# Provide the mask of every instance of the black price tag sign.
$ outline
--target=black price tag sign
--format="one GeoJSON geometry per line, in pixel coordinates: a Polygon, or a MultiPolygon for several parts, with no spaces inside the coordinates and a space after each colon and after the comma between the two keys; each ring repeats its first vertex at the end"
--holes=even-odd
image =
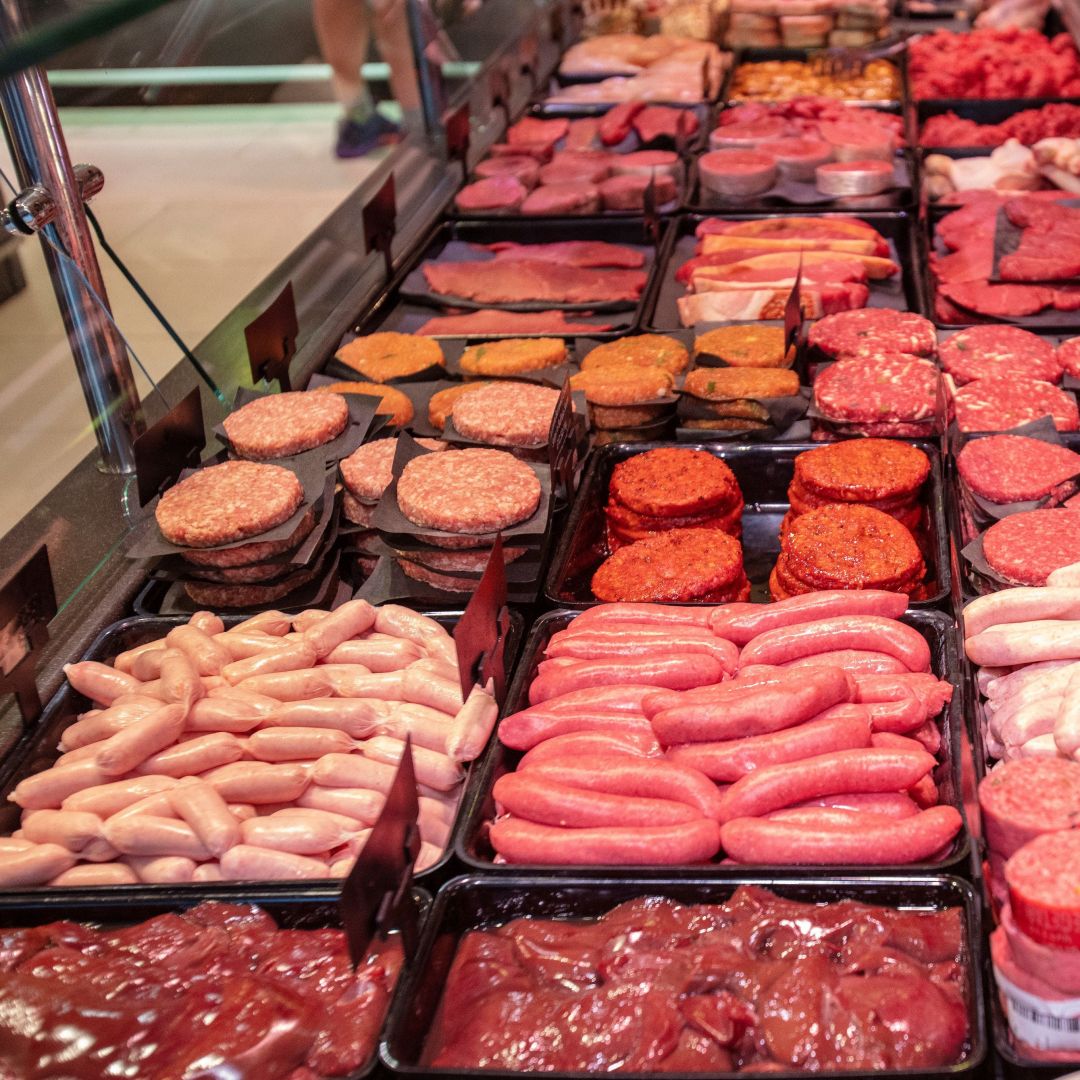
{"type": "Polygon", "coordinates": [[[244,331],[253,382],[256,386],[260,380],[277,381],[282,391],[290,391],[289,365],[295,353],[299,326],[292,283],[290,280],[279,295],[262,314],[245,327],[244,331]]]}
{"type": "Polygon", "coordinates": [[[144,506],[175,481],[183,470],[197,465],[206,443],[200,388],[196,385],[188,395],[134,441],[133,447],[140,507],[144,506]]]}
{"type": "Polygon", "coordinates": [[[406,960],[415,955],[418,916],[410,894],[413,870],[421,845],[418,823],[419,808],[410,736],[406,736],[402,757],[383,809],[353,867],[343,882],[339,907],[353,965],[363,962],[375,937],[383,940],[395,929],[400,931],[406,960]]]}
{"type": "Polygon", "coordinates": [[[452,161],[460,161],[466,164],[471,136],[471,120],[469,103],[467,102],[453,112],[447,115],[444,122],[446,137],[446,148],[447,158],[452,161]]]}
{"type": "Polygon", "coordinates": [[[801,330],[803,322],[803,312],[801,300],[801,286],[802,258],[800,254],[797,274],[791,292],[786,302],[784,318],[785,336],[785,355],[789,354],[792,348],[796,347],[801,335],[801,330]]]}
{"type": "Polygon", "coordinates": [[[46,546],[42,545],[0,585],[0,693],[15,695],[21,716],[26,724],[34,723],[41,715],[42,707],[36,683],[37,656],[48,641],[48,624],[57,612],[55,590],[46,546]]]}
{"type": "Polygon", "coordinates": [[[523,73],[534,74],[538,65],[539,43],[535,33],[530,33],[520,40],[518,47],[520,66],[523,73]]]}
{"type": "Polygon", "coordinates": [[[391,173],[373,198],[363,207],[362,218],[365,246],[365,251],[368,255],[374,251],[382,252],[384,258],[387,279],[391,278],[393,269],[392,242],[396,233],[396,195],[394,177],[391,173]]]}
{"type": "Polygon", "coordinates": [[[691,125],[690,120],[690,114],[688,110],[680,110],[677,116],[675,138],[676,152],[682,157],[686,156],[689,150],[691,125]]]}
{"type": "Polygon", "coordinates": [[[548,438],[548,451],[553,483],[567,501],[572,498],[577,459],[577,434],[569,381],[569,378],[564,383],[552,417],[548,438]]]}
{"type": "Polygon", "coordinates": [[[657,209],[655,181],[655,170],[651,170],[643,196],[643,212],[646,232],[654,245],[658,245],[660,236],[660,217],[657,209]]]}
{"type": "Polygon", "coordinates": [[[456,647],[463,698],[467,699],[474,685],[486,686],[489,679],[494,679],[496,701],[502,702],[505,683],[505,640],[510,625],[507,604],[507,588],[502,538],[500,533],[496,538],[486,569],[453,632],[456,647]]]}

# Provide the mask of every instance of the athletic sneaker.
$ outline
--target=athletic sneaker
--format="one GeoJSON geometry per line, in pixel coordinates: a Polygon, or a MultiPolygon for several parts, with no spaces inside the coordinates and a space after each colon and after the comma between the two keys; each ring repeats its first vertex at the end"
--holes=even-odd
{"type": "Polygon", "coordinates": [[[345,119],[340,123],[335,153],[338,158],[352,158],[364,156],[379,147],[400,141],[403,135],[400,127],[376,112],[363,123],[350,119],[345,119]]]}

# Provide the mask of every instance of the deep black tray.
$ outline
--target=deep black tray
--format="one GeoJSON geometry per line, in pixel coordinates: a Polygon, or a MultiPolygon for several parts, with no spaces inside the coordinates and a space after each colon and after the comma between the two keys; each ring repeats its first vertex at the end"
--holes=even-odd
{"type": "MultiPolygon", "coordinates": [[[[661,223],[658,241],[654,244],[641,218],[605,219],[596,217],[527,219],[517,217],[512,219],[448,222],[437,225],[409,263],[399,273],[386,292],[370,310],[359,318],[354,333],[361,336],[378,330],[414,333],[428,320],[449,311],[416,302],[400,294],[401,284],[425,259],[436,256],[450,240],[483,243],[506,241],[540,243],[576,240],[600,240],[618,244],[647,245],[653,248],[651,259],[647,258],[645,269],[648,274],[646,286],[634,310],[605,312],[588,315],[578,311],[566,311],[566,317],[571,322],[613,327],[589,335],[604,340],[613,340],[635,331],[641,323],[643,313],[650,307],[667,229],[666,223],[661,223]]],[[[559,334],[548,332],[529,334],[516,333],[435,335],[437,340],[465,338],[474,341],[535,336],[579,336],[581,331],[559,334]]],[[[553,311],[561,306],[553,303],[549,306],[553,311]]]]}
{"type": "MultiPolygon", "coordinates": [[[[868,882],[823,875],[780,878],[747,873],[722,881],[700,875],[680,880],[567,876],[554,885],[550,879],[522,874],[495,879],[476,876],[456,878],[439,891],[424,930],[415,963],[394,1000],[381,1049],[382,1062],[397,1074],[415,1076],[451,1075],[505,1077],[509,1080],[521,1074],[494,1070],[439,1069],[438,1073],[419,1063],[460,938],[469,930],[492,926],[525,916],[547,919],[596,918],[622,902],[641,896],[662,896],[684,904],[722,902],[740,885],[759,885],[787,898],[803,901],[835,901],[846,897],[867,903],[922,910],[958,906],[964,909],[967,944],[967,996],[970,1037],[969,1053],[960,1064],[937,1070],[891,1070],[880,1075],[931,1078],[976,1073],[987,1055],[987,1034],[983,1007],[984,966],[979,905],[972,886],[955,878],[940,875],[915,882],[898,876],[868,882]]],[[[813,1075],[852,1078],[857,1073],[829,1071],[813,1075]]],[[[790,1070],[769,1074],[786,1077],[806,1077],[806,1072],[790,1070]]],[[[553,1072],[552,1077],[581,1077],[592,1074],[553,1072]]],[[[636,1079],[659,1074],[618,1073],[636,1079]]],[[[725,1072],[708,1074],[725,1078],[737,1074],[725,1072]]]]}
{"type": "MultiPolygon", "coordinates": [[[[164,887],[131,886],[121,899],[108,890],[56,890],[49,894],[10,892],[0,893],[0,928],[9,929],[37,926],[61,919],[101,926],[127,926],[164,914],[179,913],[207,900],[241,904],[257,904],[275,919],[281,929],[308,930],[341,927],[337,893],[322,889],[306,888],[285,897],[262,889],[242,888],[231,882],[229,887],[211,890],[206,887],[178,890],[171,897],[164,887]]],[[[414,887],[412,894],[422,926],[432,907],[431,893],[414,887]]],[[[379,1058],[377,1042],[371,1057],[362,1068],[348,1075],[347,1080],[360,1080],[375,1072],[379,1058]]],[[[389,1004],[406,982],[404,967],[389,1004]]],[[[385,1027],[389,1010],[380,1027],[385,1027]]]]}
{"type": "MultiPolygon", "coordinates": [[[[524,872],[546,875],[567,873],[567,867],[494,863],[494,853],[487,841],[487,827],[495,815],[492,787],[501,774],[514,771],[523,754],[505,747],[496,737],[481,760],[481,769],[469,810],[469,816],[455,836],[457,858],[473,869],[501,873],[524,872]]],[[[964,723],[962,693],[956,692],[940,718],[942,741],[939,764],[933,773],[940,792],[940,802],[964,811],[961,775],[961,735],[964,723]]],[[[576,611],[550,611],[537,620],[528,636],[503,713],[509,715],[528,706],[528,691],[550,637],[573,622],[576,611]]],[[[952,618],[940,612],[910,611],[903,620],[920,631],[930,644],[933,672],[956,686],[961,682],[960,658],[952,618]]],[[[861,865],[828,867],[839,876],[857,875],[949,873],[967,874],[970,842],[966,825],[941,861],[879,867],[861,865]]],[[[674,870],[670,867],[597,867],[597,871],[612,875],[671,876],[675,873],[702,873],[701,864],[674,870]]],[[[720,877],[739,876],[755,867],[710,865],[707,871],[720,877]]],[[[797,873],[797,867],[781,866],[775,871],[797,873]]]]}
{"type": "MultiPolygon", "coordinates": [[[[817,209],[789,207],[782,211],[773,210],[767,213],[749,214],[727,210],[680,216],[668,233],[662,255],[662,266],[652,291],[653,303],[645,309],[644,326],[652,330],[663,331],[681,327],[676,300],[688,292],[675,278],[675,273],[686,260],[693,256],[696,244],[695,229],[705,218],[716,217],[732,220],[752,220],[769,218],[837,216],[817,209]]],[[[870,282],[869,306],[919,312],[924,311],[924,295],[918,267],[917,248],[911,216],[905,212],[868,211],[854,215],[880,232],[889,242],[890,256],[901,268],[898,276],[885,282],[870,282]]]]}
{"type": "MultiPolygon", "coordinates": [[[[23,733],[0,763],[0,836],[8,835],[18,827],[21,809],[6,798],[21,779],[50,767],[59,755],[57,747],[62,732],[93,704],[65,682],[48,704],[37,724],[23,733]]],[[[121,652],[166,635],[171,628],[188,623],[187,616],[134,616],[109,625],[95,639],[81,659],[107,663],[121,652]]],[[[457,815],[443,855],[436,863],[415,876],[421,882],[437,882],[445,878],[455,847],[454,836],[464,825],[467,807],[478,790],[475,781],[480,769],[482,755],[466,767],[457,815]]],[[[218,886],[196,883],[173,885],[177,896],[197,895],[203,889],[218,899],[216,889],[236,889],[243,885],[250,889],[284,890],[290,893],[298,888],[313,888],[311,881],[289,882],[228,882],[218,886]]],[[[504,664],[508,680],[524,638],[524,618],[513,609],[510,613],[510,629],[505,641],[504,664]]],[[[100,887],[95,893],[120,898],[157,887],[141,885],[100,887]]],[[[428,616],[451,628],[461,616],[461,611],[425,611],[428,616]]],[[[32,894],[66,897],[69,891],[43,886],[32,894]]],[[[250,616],[222,616],[226,626],[233,626],[250,616]]]]}
{"type": "MultiPolygon", "coordinates": [[[[787,491],[794,473],[794,458],[801,453],[821,446],[815,443],[751,444],[681,443],[679,447],[704,450],[721,458],[736,474],[745,502],[742,543],[746,573],[751,583],[753,601],[768,602],[768,579],[779,551],[779,526],[789,507],[787,491]]],[[[549,572],[544,593],[555,606],[586,608],[598,602],[588,586],[592,575],[606,557],[604,507],[607,501],[610,477],[615,465],[631,456],[669,444],[655,443],[615,444],[597,449],[590,459],[549,572]]],[[[929,546],[925,554],[931,583],[937,582],[932,596],[912,604],[915,609],[938,608],[949,604],[951,582],[942,467],[935,445],[925,442],[911,442],[930,457],[931,468],[926,497],[929,525],[929,546]]]]}

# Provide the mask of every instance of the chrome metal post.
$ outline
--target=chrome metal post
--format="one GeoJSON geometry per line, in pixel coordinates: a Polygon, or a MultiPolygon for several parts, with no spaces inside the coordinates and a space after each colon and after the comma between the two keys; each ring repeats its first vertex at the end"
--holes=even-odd
{"type": "MultiPolygon", "coordinates": [[[[99,447],[104,472],[127,473],[134,472],[133,439],[145,429],[139,399],[124,344],[108,318],[88,292],[75,269],[42,240],[43,252],[52,281],[99,447]]],[[[35,67],[0,81],[0,112],[20,183],[26,188],[40,185],[52,198],[57,209],[51,223],[43,227],[46,235],[70,254],[104,303],[109,301],[50,87],[43,69],[35,67]]],[[[0,0],[0,43],[7,45],[24,27],[16,0],[0,0]]]]}

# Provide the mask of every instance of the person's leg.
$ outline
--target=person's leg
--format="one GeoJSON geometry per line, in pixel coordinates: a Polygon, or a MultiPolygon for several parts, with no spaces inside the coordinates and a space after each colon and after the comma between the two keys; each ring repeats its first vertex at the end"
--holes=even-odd
{"type": "Polygon", "coordinates": [[[404,126],[411,131],[423,131],[423,121],[418,81],[405,4],[404,0],[371,0],[373,31],[377,48],[383,60],[390,67],[390,85],[393,96],[401,108],[404,126]]]}
{"type": "Polygon", "coordinates": [[[344,115],[339,130],[335,154],[342,158],[361,156],[400,137],[400,130],[376,111],[374,101],[360,70],[369,52],[371,15],[366,0],[312,0],[313,25],[322,57],[331,66],[333,91],[342,105],[344,115]]]}

